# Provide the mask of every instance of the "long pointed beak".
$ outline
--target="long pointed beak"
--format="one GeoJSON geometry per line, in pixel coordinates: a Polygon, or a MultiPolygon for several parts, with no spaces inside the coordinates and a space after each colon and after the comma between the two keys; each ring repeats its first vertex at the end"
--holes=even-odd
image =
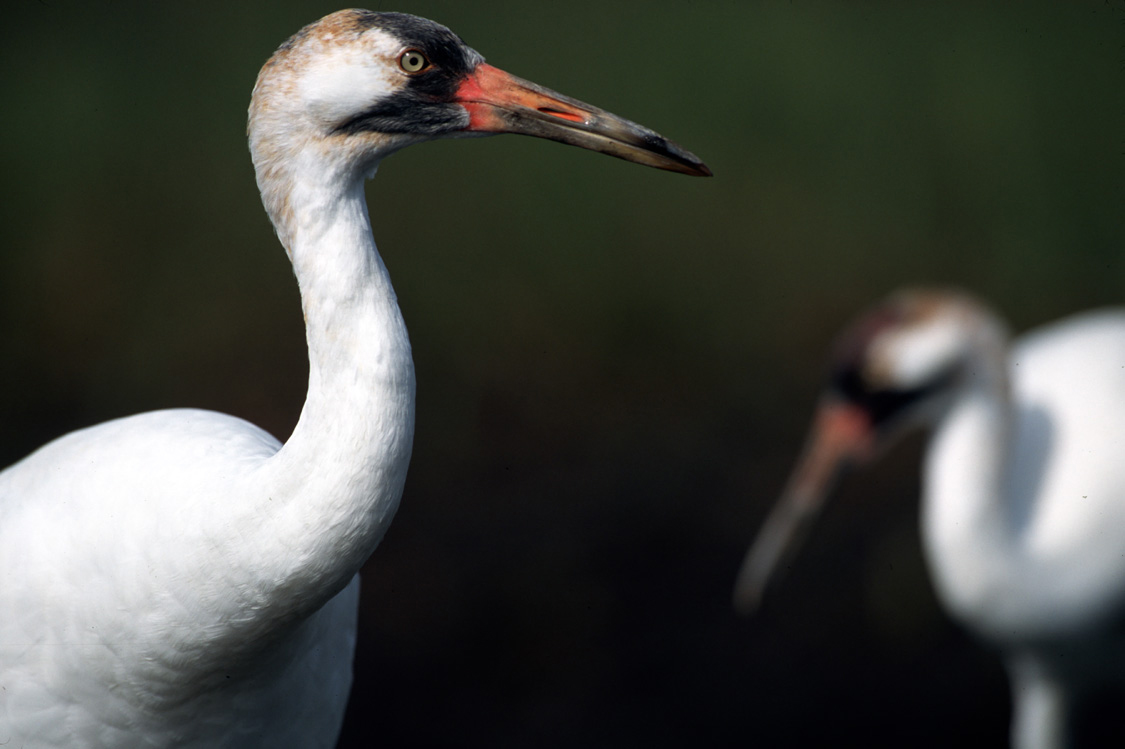
{"type": "Polygon", "coordinates": [[[770,513],[745,557],[734,588],[733,601],[736,610],[745,616],[755,612],[769,583],[797,550],[843,469],[852,463],[867,460],[874,451],[874,433],[869,417],[860,407],[826,397],[820,405],[813,429],[804,451],[782,495],[770,513]]]}
{"type": "Polygon", "coordinates": [[[516,77],[482,62],[459,86],[454,100],[470,113],[470,123],[466,131],[489,133],[520,133],[562,142],[649,166],[696,176],[711,176],[711,170],[691,153],[649,129],[600,109],[516,77]]]}

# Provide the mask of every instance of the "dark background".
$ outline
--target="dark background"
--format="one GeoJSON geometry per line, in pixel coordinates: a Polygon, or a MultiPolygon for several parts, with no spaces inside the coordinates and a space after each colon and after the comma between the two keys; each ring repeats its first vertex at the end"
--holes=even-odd
{"type": "MultiPolygon", "coordinates": [[[[829,340],[844,320],[902,283],[957,283],[989,299],[1017,330],[1120,299],[1125,277],[1125,2],[542,3],[421,1],[397,8],[445,22],[497,66],[651,126],[702,156],[717,176],[694,180],[523,137],[426,144],[388,159],[368,189],[375,231],[412,335],[419,383],[415,452],[399,516],[367,567],[355,688],[341,745],[587,747],[767,745],[1003,746],[1010,705],[1000,661],[943,616],[927,578],[916,533],[920,435],[841,487],[790,573],[755,620],[736,619],[728,595],[745,547],[780,488],[811,416],[829,340]]],[[[59,433],[119,415],[178,405],[233,412],[285,437],[300,414],[307,370],[297,288],[260,205],[245,144],[245,110],[258,67],[289,34],[337,6],[314,2],[94,4],[54,0],[8,4],[0,33],[0,464],[10,463],[59,433]]]]}

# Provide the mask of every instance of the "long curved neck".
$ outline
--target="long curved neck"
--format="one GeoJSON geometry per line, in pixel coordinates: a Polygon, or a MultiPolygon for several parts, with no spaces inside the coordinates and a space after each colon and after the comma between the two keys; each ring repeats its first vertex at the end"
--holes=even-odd
{"type": "Polygon", "coordinates": [[[965,378],[943,417],[937,423],[927,455],[923,493],[922,518],[923,539],[931,570],[941,599],[961,618],[969,619],[982,610],[995,611],[995,606],[982,607],[980,603],[1000,594],[1019,565],[1014,558],[1018,548],[1017,535],[1007,500],[1009,455],[1014,418],[1008,390],[1007,363],[1002,342],[996,342],[967,365],[965,378]]]}
{"type": "Polygon", "coordinates": [[[298,423],[288,442],[262,466],[256,480],[267,496],[268,513],[255,539],[271,549],[261,557],[276,560],[263,594],[286,597],[288,610],[297,616],[314,611],[347,583],[379,543],[399,504],[410,456],[413,435],[415,380],[408,335],[385,267],[374,245],[363,189],[363,174],[335,174],[329,169],[311,168],[302,173],[299,169],[283,177],[283,194],[277,184],[262,186],[268,208],[289,253],[299,283],[306,326],[310,366],[308,395],[298,423]],[[285,199],[270,203],[270,189],[285,199]]]}

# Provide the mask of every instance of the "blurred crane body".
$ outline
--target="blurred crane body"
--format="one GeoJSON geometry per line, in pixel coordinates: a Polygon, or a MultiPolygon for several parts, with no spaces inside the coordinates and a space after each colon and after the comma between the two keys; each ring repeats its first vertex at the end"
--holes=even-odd
{"type": "Polygon", "coordinates": [[[837,342],[831,373],[804,456],[748,553],[735,588],[735,605],[745,612],[756,608],[770,579],[803,537],[843,466],[870,460],[908,426],[929,424],[933,429],[924,469],[921,522],[925,555],[939,598],[954,617],[1003,652],[1011,681],[1014,707],[1012,745],[1021,749],[1064,747],[1070,741],[1072,708],[1087,692],[1125,681],[1125,310],[1107,310],[1076,315],[1023,336],[1009,348],[1006,329],[994,315],[966,294],[943,291],[903,291],[859,320],[837,342]]]}
{"type": "MultiPolygon", "coordinates": [[[[309,390],[297,427],[285,445],[249,422],[202,410],[167,410],[120,419],[65,435],[0,473],[0,745],[16,747],[327,747],[335,744],[350,687],[358,598],[358,570],[380,541],[398,506],[411,453],[415,406],[415,378],[408,335],[385,267],[372,238],[363,186],[385,156],[405,146],[434,138],[512,132],[548,138],[664,169],[699,175],[710,174],[698,159],[648,129],[499,71],[442,25],[404,14],[348,10],[327,16],[287,40],[262,68],[250,103],[248,137],[262,200],[292,263],[301,293],[310,359],[309,390]]],[[[425,200],[425,185],[407,185],[425,200]]]]}

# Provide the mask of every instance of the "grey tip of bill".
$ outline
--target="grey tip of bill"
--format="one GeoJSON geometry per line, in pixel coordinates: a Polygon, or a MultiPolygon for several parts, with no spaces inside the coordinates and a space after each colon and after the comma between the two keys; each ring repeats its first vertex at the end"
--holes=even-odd
{"type": "Polygon", "coordinates": [[[738,615],[745,617],[753,616],[760,611],[768,580],[768,575],[763,575],[760,562],[754,556],[749,556],[740,571],[733,590],[732,601],[733,608],[738,615]]]}

